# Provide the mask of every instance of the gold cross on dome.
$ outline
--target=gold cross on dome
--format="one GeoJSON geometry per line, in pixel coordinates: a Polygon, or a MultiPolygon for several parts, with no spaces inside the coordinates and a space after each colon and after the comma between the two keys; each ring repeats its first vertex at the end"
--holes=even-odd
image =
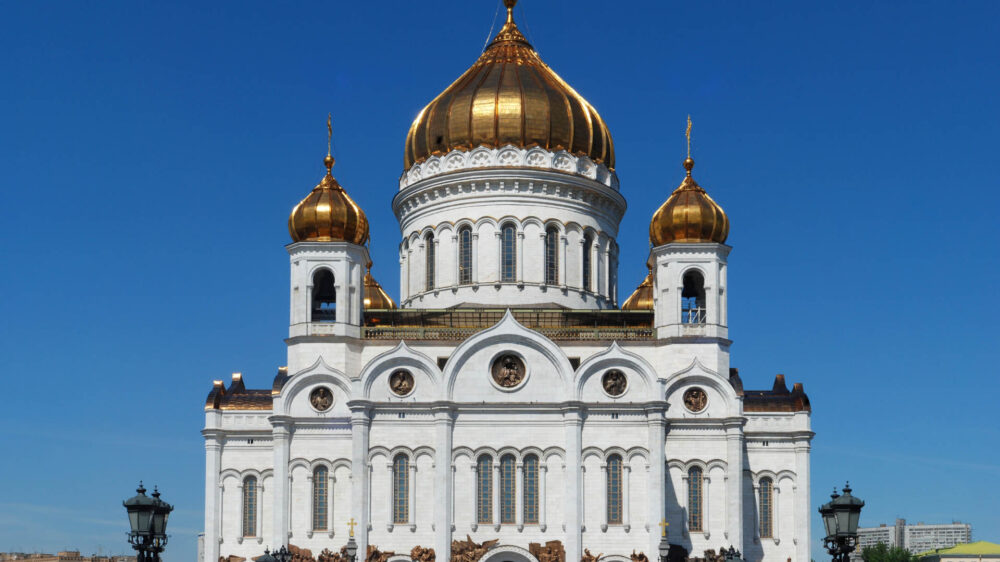
{"type": "Polygon", "coordinates": [[[354,528],[357,524],[353,517],[352,517],[347,524],[349,528],[349,537],[354,537],[354,528]]]}
{"type": "Polygon", "coordinates": [[[664,519],[663,518],[659,524],[661,528],[661,536],[666,538],[667,534],[667,528],[669,527],[669,523],[664,519]]]}

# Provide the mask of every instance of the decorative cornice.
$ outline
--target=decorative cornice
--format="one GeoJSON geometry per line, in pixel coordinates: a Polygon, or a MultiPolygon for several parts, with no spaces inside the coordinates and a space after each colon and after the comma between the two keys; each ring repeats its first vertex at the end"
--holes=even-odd
{"type": "Polygon", "coordinates": [[[494,168],[525,168],[555,171],[584,177],[601,183],[615,190],[619,190],[619,182],[615,172],[583,155],[574,155],[562,150],[553,152],[537,147],[527,149],[509,145],[498,148],[480,147],[470,151],[455,150],[444,156],[433,156],[422,162],[411,167],[400,176],[399,185],[400,191],[422,180],[440,175],[471,169],[494,168]]]}

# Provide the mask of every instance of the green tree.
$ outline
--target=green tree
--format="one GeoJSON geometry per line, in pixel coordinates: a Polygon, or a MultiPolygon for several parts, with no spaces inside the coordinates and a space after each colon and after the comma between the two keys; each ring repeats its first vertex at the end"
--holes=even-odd
{"type": "Polygon", "coordinates": [[[861,556],[865,562],[918,562],[919,558],[915,555],[911,555],[908,551],[901,547],[889,547],[883,543],[878,543],[876,546],[866,547],[861,551],[861,556]]]}

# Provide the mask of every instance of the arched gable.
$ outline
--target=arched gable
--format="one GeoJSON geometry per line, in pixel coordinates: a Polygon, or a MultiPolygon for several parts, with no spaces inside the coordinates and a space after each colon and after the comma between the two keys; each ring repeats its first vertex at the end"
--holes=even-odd
{"type": "Polygon", "coordinates": [[[402,340],[396,347],[373,358],[366,364],[361,373],[359,394],[366,399],[376,401],[406,400],[429,401],[441,399],[441,372],[437,365],[430,357],[411,348],[402,340]],[[414,387],[411,393],[401,397],[392,392],[389,385],[389,379],[394,372],[401,369],[409,371],[414,378],[414,387]]]}
{"type": "Polygon", "coordinates": [[[621,348],[615,341],[607,349],[590,357],[577,369],[574,379],[574,399],[586,402],[613,402],[617,401],[636,402],[662,400],[662,387],[656,375],[655,369],[641,356],[621,348]],[[617,397],[608,395],[604,390],[600,377],[610,369],[617,369],[624,373],[628,382],[624,393],[617,397]]]}
{"type": "Polygon", "coordinates": [[[663,378],[662,383],[665,387],[665,398],[669,405],[667,418],[688,417],[703,417],[710,418],[737,417],[742,415],[741,401],[727,378],[705,366],[695,357],[688,366],[663,378]],[[696,387],[701,388],[708,396],[707,405],[703,411],[694,413],[685,408],[683,398],[687,390],[696,387]]]}
{"type": "Polygon", "coordinates": [[[346,417],[350,415],[347,402],[352,396],[350,380],[345,373],[326,364],[321,356],[312,365],[291,375],[273,398],[273,411],[276,416],[289,416],[301,418],[319,418],[346,417]],[[321,385],[328,387],[333,393],[333,405],[325,412],[318,412],[309,404],[309,395],[313,389],[321,385]]]}

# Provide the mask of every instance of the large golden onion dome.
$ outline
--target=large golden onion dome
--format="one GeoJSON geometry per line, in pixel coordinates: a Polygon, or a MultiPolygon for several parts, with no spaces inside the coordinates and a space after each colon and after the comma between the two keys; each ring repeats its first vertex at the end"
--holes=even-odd
{"type": "Polygon", "coordinates": [[[396,309],[396,304],[388,295],[377,281],[371,276],[371,269],[372,263],[368,262],[366,269],[366,273],[364,277],[364,294],[363,299],[364,309],[396,309]]]}
{"type": "Polygon", "coordinates": [[[369,225],[365,214],[360,208],[347,194],[332,175],[333,157],[328,154],[324,161],[327,168],[327,173],[309,195],[296,205],[289,218],[289,232],[294,242],[309,241],[343,241],[361,245],[367,241],[369,236],[369,225]]]}
{"type": "Polygon", "coordinates": [[[648,275],[622,305],[622,310],[653,310],[653,275],[651,269],[648,275]]]}
{"type": "Polygon", "coordinates": [[[674,242],[707,242],[724,243],[729,233],[729,220],[722,208],[692,178],[691,172],[695,161],[689,157],[683,162],[688,174],[679,186],[653,215],[650,225],[650,239],[654,247],[674,242]]]}
{"type": "Polygon", "coordinates": [[[512,13],[516,0],[504,0],[507,7],[506,23],[473,66],[426,106],[415,119],[407,135],[404,159],[405,169],[433,155],[442,155],[454,150],[467,151],[480,146],[497,147],[509,144],[521,147],[539,146],[549,150],[565,150],[573,154],[586,156],[613,169],[615,161],[612,139],[607,127],[595,109],[544,63],[514,23],[512,13]]]}

